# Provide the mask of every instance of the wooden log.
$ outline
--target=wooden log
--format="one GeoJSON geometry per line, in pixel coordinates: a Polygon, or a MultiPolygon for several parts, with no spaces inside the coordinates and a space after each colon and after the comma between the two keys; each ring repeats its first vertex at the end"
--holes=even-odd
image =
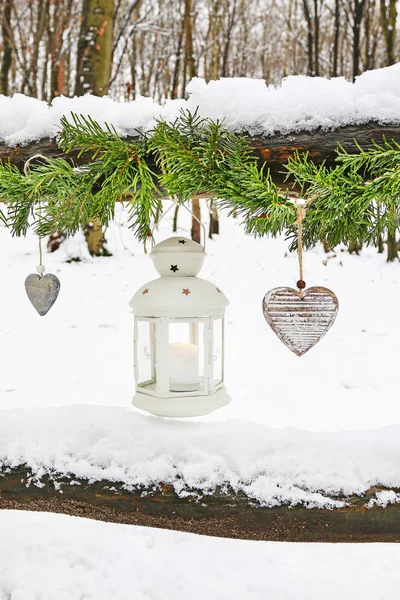
{"type": "MultiPolygon", "coordinates": [[[[269,168],[274,181],[278,184],[282,184],[285,178],[282,167],[296,151],[307,152],[316,163],[320,163],[325,160],[329,165],[333,164],[335,157],[335,150],[340,143],[348,152],[356,152],[355,139],[362,148],[370,147],[372,140],[380,142],[384,136],[389,140],[394,140],[400,144],[400,127],[392,125],[381,125],[375,122],[371,122],[359,126],[349,125],[330,131],[315,130],[311,132],[303,131],[286,134],[279,134],[272,136],[249,136],[250,140],[260,164],[266,164],[269,168]]],[[[50,157],[67,157],[58,147],[55,139],[44,139],[21,146],[9,147],[0,143],[0,161],[4,162],[8,161],[22,169],[25,161],[31,156],[38,153],[50,157]]],[[[90,154],[77,158],[78,150],[74,150],[68,156],[76,165],[83,164],[90,161],[90,154]]]]}
{"type": "Polygon", "coordinates": [[[251,141],[257,155],[261,162],[265,162],[271,168],[271,172],[278,172],[287,161],[296,151],[307,152],[312,160],[318,164],[325,160],[329,164],[333,164],[336,156],[336,149],[339,143],[348,153],[354,153],[358,151],[355,145],[355,139],[362,149],[370,147],[373,140],[380,142],[384,136],[388,141],[393,140],[400,144],[400,127],[392,125],[381,125],[375,122],[370,122],[362,125],[349,125],[330,131],[317,130],[310,132],[303,131],[284,135],[276,135],[272,137],[252,137],[251,141]]]}
{"type": "Polygon", "coordinates": [[[0,509],[14,509],[53,512],[117,523],[134,524],[208,535],[241,539],[301,542],[400,542],[400,504],[391,504],[387,508],[377,507],[367,509],[366,505],[379,488],[372,488],[362,496],[346,497],[347,507],[338,509],[309,509],[303,506],[290,507],[282,506],[267,508],[259,506],[243,494],[229,493],[218,491],[212,495],[195,494],[184,498],[178,497],[171,485],[161,484],[155,489],[124,490],[122,483],[103,481],[91,483],[82,479],[59,478],[54,481],[47,476],[43,478],[40,487],[31,483],[33,473],[22,467],[0,471],[0,509]]]}

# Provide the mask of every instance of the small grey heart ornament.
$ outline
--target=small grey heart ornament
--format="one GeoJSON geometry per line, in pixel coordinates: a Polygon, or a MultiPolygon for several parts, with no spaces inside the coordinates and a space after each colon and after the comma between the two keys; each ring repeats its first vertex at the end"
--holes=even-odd
{"type": "Polygon", "coordinates": [[[337,315],[339,304],[336,295],[329,289],[322,287],[313,287],[301,293],[291,288],[282,287],[270,290],[263,299],[263,311],[266,321],[284,344],[299,357],[314,347],[328,331],[333,324],[337,315]]]}
{"type": "Polygon", "coordinates": [[[58,277],[52,274],[47,274],[41,277],[40,275],[34,274],[29,274],[25,281],[25,286],[26,292],[30,301],[40,316],[46,315],[57,299],[61,285],[58,277]]]}

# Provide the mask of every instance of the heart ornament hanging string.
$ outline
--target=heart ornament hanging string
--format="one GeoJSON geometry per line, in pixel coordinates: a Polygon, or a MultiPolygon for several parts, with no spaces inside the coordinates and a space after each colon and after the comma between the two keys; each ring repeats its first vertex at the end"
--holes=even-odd
{"type": "Polygon", "coordinates": [[[300,276],[297,285],[298,291],[288,287],[280,287],[270,290],[263,299],[263,311],[266,321],[284,344],[298,356],[301,356],[317,344],[328,331],[333,324],[337,315],[339,304],[336,295],[330,290],[324,287],[312,287],[306,290],[306,284],[303,279],[303,261],[302,226],[308,204],[297,206],[298,246],[299,272],[300,276]]]}
{"type": "MultiPolygon", "coordinates": [[[[39,236],[39,264],[36,268],[37,274],[29,274],[25,281],[25,289],[29,300],[40,316],[46,315],[57,299],[60,289],[60,282],[57,276],[53,274],[48,274],[44,275],[46,269],[43,264],[42,247],[41,239],[39,236]]],[[[24,165],[24,173],[25,177],[29,176],[28,166],[31,161],[37,158],[48,159],[44,156],[38,154],[29,158],[24,165]]],[[[40,202],[39,209],[40,211],[40,202]]]]}

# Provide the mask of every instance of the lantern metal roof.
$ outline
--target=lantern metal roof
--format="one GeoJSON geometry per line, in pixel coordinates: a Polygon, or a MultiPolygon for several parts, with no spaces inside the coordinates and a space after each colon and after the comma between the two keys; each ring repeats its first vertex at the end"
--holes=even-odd
{"type": "Polygon", "coordinates": [[[136,316],[155,317],[200,317],[221,315],[229,302],[224,293],[215,284],[197,277],[161,277],[145,284],[135,293],[130,303],[133,312],[136,316]]]}
{"type": "Polygon", "coordinates": [[[222,315],[229,301],[219,287],[210,282],[196,277],[203,264],[206,253],[201,245],[187,238],[181,237],[172,237],[154,246],[150,255],[157,270],[161,277],[145,284],[135,293],[130,303],[133,313],[138,316],[149,317],[197,317],[222,315]]]}

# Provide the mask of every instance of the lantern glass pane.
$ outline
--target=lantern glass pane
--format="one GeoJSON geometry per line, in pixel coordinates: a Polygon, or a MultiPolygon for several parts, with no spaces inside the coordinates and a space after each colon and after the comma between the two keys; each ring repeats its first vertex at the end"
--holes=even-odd
{"type": "Polygon", "coordinates": [[[138,338],[137,342],[138,346],[137,351],[138,377],[138,386],[145,386],[153,384],[156,380],[155,367],[155,326],[153,322],[139,320],[137,324],[137,334],[138,338]]]}
{"type": "Polygon", "coordinates": [[[223,335],[223,331],[224,323],[223,318],[218,318],[213,320],[213,344],[211,360],[211,365],[212,373],[211,375],[213,387],[217,387],[222,384],[223,380],[223,342],[224,344],[223,335]]]}
{"type": "Polygon", "coordinates": [[[175,320],[170,324],[169,333],[168,363],[169,373],[169,385],[170,391],[174,393],[183,392],[192,392],[201,393],[204,389],[204,323],[199,320],[175,320]]]}

